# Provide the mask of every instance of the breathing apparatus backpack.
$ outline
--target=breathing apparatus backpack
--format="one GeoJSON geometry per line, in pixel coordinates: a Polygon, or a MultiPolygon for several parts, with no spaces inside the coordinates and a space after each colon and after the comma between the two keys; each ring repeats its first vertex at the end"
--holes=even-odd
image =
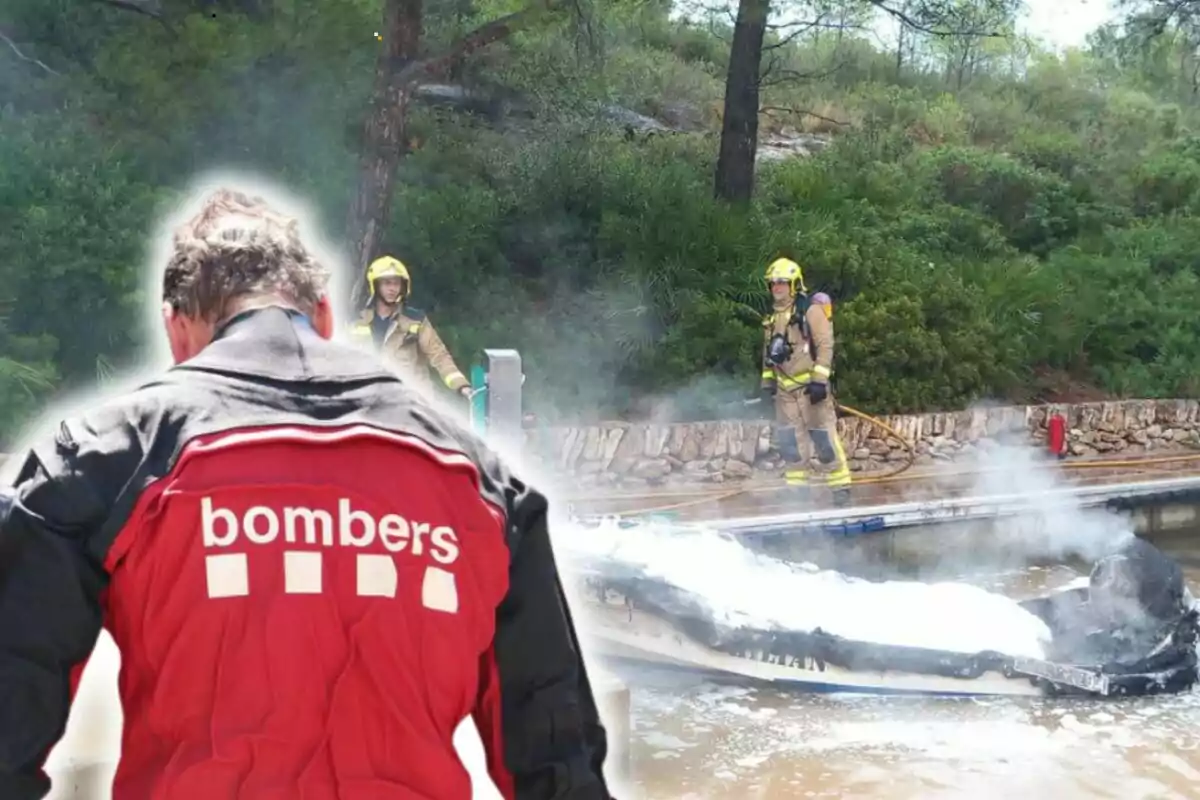
{"type": "Polygon", "coordinates": [[[793,304],[792,316],[783,332],[773,334],[767,345],[767,359],[777,366],[784,364],[793,356],[794,348],[787,336],[786,328],[794,324],[800,327],[805,344],[809,351],[810,356],[815,362],[817,354],[811,333],[811,328],[807,318],[807,312],[812,305],[820,305],[827,319],[832,319],[832,300],[827,294],[820,292],[810,297],[804,293],[798,293],[793,304]]]}

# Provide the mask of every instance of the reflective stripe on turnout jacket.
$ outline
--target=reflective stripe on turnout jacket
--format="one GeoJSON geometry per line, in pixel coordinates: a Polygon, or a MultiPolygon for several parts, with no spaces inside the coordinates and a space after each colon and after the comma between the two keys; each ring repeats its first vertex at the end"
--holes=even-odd
{"type": "Polygon", "coordinates": [[[121,650],[125,737],[112,800],[469,799],[472,790],[450,738],[461,719],[474,714],[493,776],[506,798],[608,798],[600,773],[606,745],[552,559],[544,497],[511,474],[486,448],[355,348],[323,340],[296,316],[274,307],[238,317],[200,355],[135,391],[68,419],[23,455],[16,487],[0,493],[0,799],[45,798],[49,785],[41,765],[63,730],[75,681],[104,624],[121,650]]]}

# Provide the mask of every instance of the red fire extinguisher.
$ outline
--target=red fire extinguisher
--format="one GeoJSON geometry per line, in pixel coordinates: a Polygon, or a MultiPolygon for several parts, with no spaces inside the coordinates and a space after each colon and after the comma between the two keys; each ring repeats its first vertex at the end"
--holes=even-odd
{"type": "Polygon", "coordinates": [[[1048,450],[1059,459],[1064,459],[1067,455],[1066,428],[1065,418],[1057,413],[1050,416],[1047,427],[1048,437],[1048,450]]]}

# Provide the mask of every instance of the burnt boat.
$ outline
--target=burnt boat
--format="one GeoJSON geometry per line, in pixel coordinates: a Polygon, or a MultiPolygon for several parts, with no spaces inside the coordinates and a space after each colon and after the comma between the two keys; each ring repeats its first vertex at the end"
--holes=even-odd
{"type": "Polygon", "coordinates": [[[800,691],[899,695],[910,694],[953,696],[1133,696],[1181,692],[1190,689],[1198,680],[1197,635],[1200,628],[1195,603],[1189,599],[1189,610],[1158,630],[1131,659],[1128,648],[1121,660],[1071,660],[1069,650],[1077,650],[1079,609],[1087,602],[1088,586],[1072,586],[1018,604],[1045,622],[1053,637],[1047,648],[1047,660],[992,652],[963,653],[852,640],[821,630],[772,630],[716,620],[701,597],[648,574],[638,566],[593,556],[573,559],[580,604],[578,614],[594,654],[604,660],[637,662],[701,672],[728,680],[768,683],[800,691]]]}

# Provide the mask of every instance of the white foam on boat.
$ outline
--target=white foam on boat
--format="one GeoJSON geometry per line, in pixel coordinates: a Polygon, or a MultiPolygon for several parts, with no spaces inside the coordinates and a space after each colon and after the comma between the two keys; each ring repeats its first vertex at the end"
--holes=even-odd
{"type": "Polygon", "coordinates": [[[646,576],[662,580],[703,599],[714,619],[730,625],[801,631],[822,630],[851,640],[968,653],[989,650],[1016,656],[1043,658],[1052,633],[1043,621],[1007,597],[968,584],[953,582],[869,581],[806,565],[794,565],[748,549],[729,535],[698,525],[679,525],[649,521],[632,525],[604,519],[597,527],[569,523],[556,525],[555,550],[605,558],[643,571],[646,576]]]}

